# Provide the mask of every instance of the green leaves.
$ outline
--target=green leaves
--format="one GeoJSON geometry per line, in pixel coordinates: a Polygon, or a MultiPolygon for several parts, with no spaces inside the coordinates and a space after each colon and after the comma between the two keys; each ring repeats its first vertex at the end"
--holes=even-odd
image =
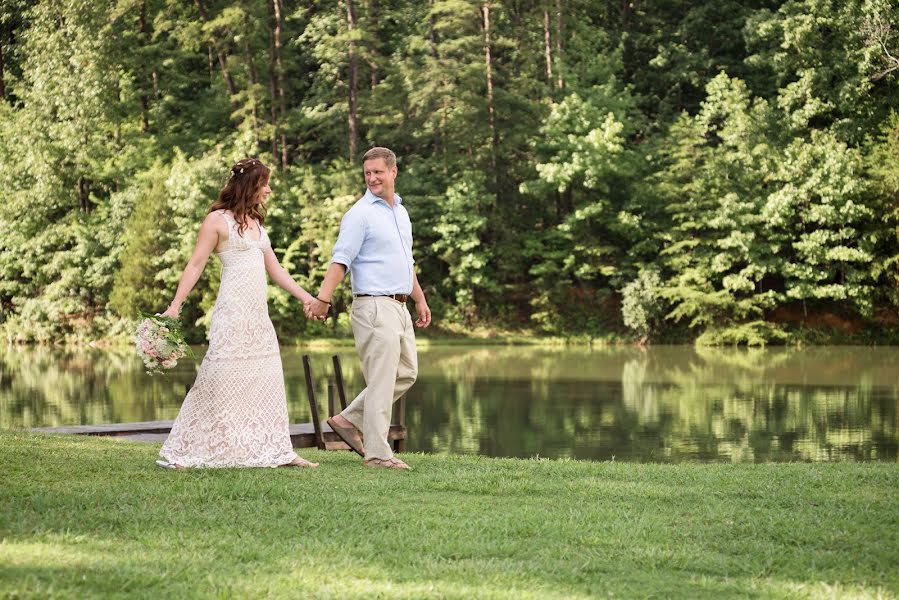
{"type": "Polygon", "coordinates": [[[622,291],[622,316],[624,324],[638,335],[646,339],[660,324],[663,308],[663,302],[661,294],[661,279],[656,271],[644,270],[639,273],[638,277],[626,285],[622,291]]]}
{"type": "Polygon", "coordinates": [[[452,294],[453,312],[451,316],[473,325],[478,312],[477,299],[497,292],[499,287],[495,281],[490,266],[494,258],[481,239],[487,224],[486,184],[484,175],[479,172],[468,172],[449,188],[433,231],[437,236],[430,250],[448,266],[448,273],[443,288],[452,294]]]}
{"type": "MultiPolygon", "coordinates": [[[[228,160],[256,154],[275,167],[269,231],[281,261],[307,287],[316,287],[326,267],[342,213],[363,191],[357,156],[369,145],[388,145],[400,154],[398,187],[414,219],[418,273],[440,320],[468,325],[531,326],[542,332],[583,333],[631,332],[660,338],[714,331],[717,341],[782,340],[778,308],[795,315],[837,311],[874,328],[899,305],[899,129],[894,109],[899,73],[895,4],[884,0],[701,1],[610,4],[588,0],[487,4],[471,0],[393,1],[332,0],[299,4],[233,0],[105,0],[101,2],[14,0],[0,8],[3,98],[0,102],[0,185],[7,194],[0,222],[0,323],[8,339],[49,341],[115,333],[117,316],[155,309],[171,294],[195,240],[196,228],[222,182],[228,160]]],[[[288,338],[323,331],[320,324],[306,325],[288,296],[274,289],[271,315],[288,338]]],[[[189,336],[199,340],[216,289],[211,267],[196,302],[184,310],[189,336]]],[[[345,314],[329,326],[344,332],[345,314]]]]}
{"type": "Polygon", "coordinates": [[[621,164],[618,160],[624,148],[623,124],[617,120],[612,112],[602,113],[601,109],[588,101],[583,100],[577,94],[573,94],[555,106],[541,129],[549,155],[548,160],[537,164],[536,169],[542,180],[552,185],[560,192],[564,192],[571,186],[578,183],[589,189],[602,189],[608,185],[607,178],[621,164]]]}
{"type": "MultiPolygon", "coordinates": [[[[812,130],[788,139],[775,125],[791,118],[760,103],[751,103],[745,85],[721,74],[709,84],[707,99],[694,123],[705,134],[703,143],[687,135],[683,141],[700,152],[699,166],[689,184],[692,194],[707,198],[705,220],[693,220],[699,205],[693,201],[674,205],[674,219],[679,225],[672,239],[691,246],[689,258],[683,256],[674,244],[666,252],[673,277],[665,295],[676,305],[671,318],[691,317],[693,327],[713,323],[723,331],[729,326],[740,327],[747,319],[756,320],[780,303],[794,301],[850,301],[861,314],[871,314],[876,275],[872,270],[874,241],[878,236],[872,208],[866,205],[867,185],[861,175],[861,154],[838,139],[836,132],[812,130]]],[[[769,329],[763,327],[736,337],[756,339],[769,329]]],[[[672,170],[669,177],[681,177],[681,172],[672,170]]]]}

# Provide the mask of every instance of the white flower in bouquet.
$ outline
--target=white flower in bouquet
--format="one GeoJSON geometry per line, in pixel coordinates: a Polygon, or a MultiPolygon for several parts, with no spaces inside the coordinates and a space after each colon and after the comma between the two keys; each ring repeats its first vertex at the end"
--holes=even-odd
{"type": "Polygon", "coordinates": [[[187,356],[193,356],[192,351],[186,342],[179,322],[166,316],[141,314],[142,320],[137,324],[133,340],[138,353],[144,364],[148,375],[163,372],[177,365],[178,359],[187,356]]]}

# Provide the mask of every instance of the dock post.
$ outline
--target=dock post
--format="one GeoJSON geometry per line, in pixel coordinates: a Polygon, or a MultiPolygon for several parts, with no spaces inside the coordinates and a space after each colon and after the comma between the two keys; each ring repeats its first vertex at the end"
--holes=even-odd
{"type": "Polygon", "coordinates": [[[336,405],[336,398],[337,394],[336,389],[336,385],[333,381],[329,380],[328,385],[328,406],[329,416],[333,416],[337,414],[336,405]]]}
{"type": "Polygon", "coordinates": [[[315,395],[310,365],[309,354],[302,357],[308,397],[316,442],[316,446],[320,449],[325,449],[325,444],[321,424],[317,402],[315,395]]]}
{"type": "Polygon", "coordinates": [[[334,369],[335,381],[340,402],[341,407],[341,411],[347,408],[346,396],[344,383],[341,364],[338,356],[333,354],[332,359],[334,369]]]}
{"type": "MultiPolygon", "coordinates": [[[[404,394],[397,401],[394,409],[395,417],[393,421],[398,423],[403,429],[403,431],[406,431],[406,398],[404,394]]],[[[403,452],[406,448],[406,440],[405,438],[394,440],[394,452],[403,452]]]]}

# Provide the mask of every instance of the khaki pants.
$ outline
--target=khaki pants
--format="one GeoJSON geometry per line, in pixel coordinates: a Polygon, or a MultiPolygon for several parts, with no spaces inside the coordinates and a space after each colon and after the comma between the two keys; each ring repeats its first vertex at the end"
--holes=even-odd
{"type": "Polygon", "coordinates": [[[394,456],[387,438],[389,431],[393,403],[407,391],[416,380],[418,368],[414,331],[411,316],[405,305],[386,297],[357,297],[353,301],[351,322],[357,351],[360,357],[366,387],[341,414],[363,433],[366,460],[376,458],[386,460],[394,456]]]}

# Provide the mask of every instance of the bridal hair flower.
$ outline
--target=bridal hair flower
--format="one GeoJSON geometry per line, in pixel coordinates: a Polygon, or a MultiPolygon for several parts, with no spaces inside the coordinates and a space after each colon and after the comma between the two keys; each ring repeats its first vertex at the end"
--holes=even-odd
{"type": "Polygon", "coordinates": [[[240,161],[231,169],[229,178],[233,177],[236,175],[245,173],[245,169],[255,166],[257,162],[261,162],[256,159],[248,159],[249,162],[245,163],[245,161],[240,161]]]}

